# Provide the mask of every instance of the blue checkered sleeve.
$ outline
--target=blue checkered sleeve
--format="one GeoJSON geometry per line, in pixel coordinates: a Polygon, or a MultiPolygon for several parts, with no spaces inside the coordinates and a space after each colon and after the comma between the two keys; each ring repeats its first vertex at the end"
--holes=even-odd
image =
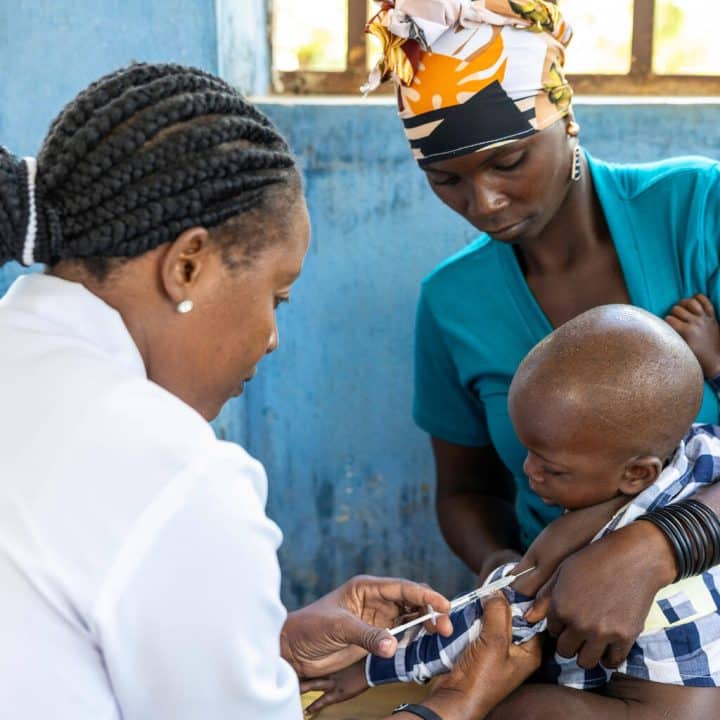
{"type": "MultiPolygon", "coordinates": [[[[453,627],[453,635],[446,637],[431,633],[421,627],[408,629],[400,636],[395,656],[387,659],[369,655],[366,664],[366,678],[370,686],[399,682],[415,682],[423,684],[433,677],[450,671],[463,650],[478,637],[482,628],[483,609],[480,599],[449,614],[453,627]]],[[[532,602],[532,598],[526,597],[508,587],[504,591],[511,606],[513,633],[513,641],[517,643],[525,642],[545,629],[545,621],[531,625],[522,617],[532,602]]],[[[485,585],[505,576],[516,566],[513,562],[498,568],[486,579],[485,585]]]]}

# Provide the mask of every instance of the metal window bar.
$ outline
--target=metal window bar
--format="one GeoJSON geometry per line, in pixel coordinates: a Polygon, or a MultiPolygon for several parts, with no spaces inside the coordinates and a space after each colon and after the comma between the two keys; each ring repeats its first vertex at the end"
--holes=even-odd
{"type": "MultiPolygon", "coordinates": [[[[576,94],[588,95],[701,96],[720,96],[720,75],[657,75],[652,69],[655,0],[635,0],[633,10],[632,54],[629,74],[590,74],[570,75],[569,80],[576,94]]],[[[348,0],[348,13],[346,70],[341,72],[301,71],[275,73],[274,91],[285,94],[345,94],[358,95],[360,86],[366,81],[368,73],[366,66],[366,44],[364,30],[367,9],[366,0],[348,0]]],[[[388,84],[377,91],[384,94],[393,94],[392,86],[388,84]]]]}

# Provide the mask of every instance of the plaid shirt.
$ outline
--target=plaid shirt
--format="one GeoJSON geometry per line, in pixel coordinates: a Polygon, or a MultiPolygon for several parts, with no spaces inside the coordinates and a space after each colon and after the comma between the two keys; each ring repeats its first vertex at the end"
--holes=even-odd
{"type": "MultiPolygon", "coordinates": [[[[720,565],[702,575],[677,582],[665,588],[656,596],[644,628],[618,672],[656,682],[690,686],[720,687],[720,565]]],[[[643,514],[693,495],[701,488],[720,479],[720,425],[694,425],[676,450],[671,462],[663,471],[656,482],[628,502],[596,536],[596,540],[633,521],[643,514]]],[[[366,665],[366,676],[370,686],[394,682],[426,682],[432,677],[449,671],[466,646],[480,635],[482,624],[482,604],[478,601],[451,614],[454,632],[449,638],[427,633],[424,629],[412,629],[402,634],[395,657],[388,659],[369,656],[366,665]]],[[[599,665],[589,670],[582,669],[573,658],[568,659],[557,655],[544,666],[544,675],[563,685],[580,689],[588,689],[606,684],[614,671],[599,665]]],[[[513,641],[521,644],[545,629],[546,623],[529,624],[523,616],[533,600],[507,587],[505,591],[512,608],[513,641]]],[[[509,573],[515,564],[508,564],[496,569],[485,582],[491,582],[509,573]]]]}

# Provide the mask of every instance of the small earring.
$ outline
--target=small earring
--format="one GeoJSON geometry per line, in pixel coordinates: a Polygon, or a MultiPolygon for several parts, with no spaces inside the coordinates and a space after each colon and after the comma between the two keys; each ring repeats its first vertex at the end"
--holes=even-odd
{"type": "Polygon", "coordinates": [[[572,181],[576,182],[580,180],[582,173],[582,152],[579,144],[574,147],[573,153],[573,157],[572,168],[570,177],[572,181]]]}
{"type": "Polygon", "coordinates": [[[179,314],[187,314],[193,309],[194,305],[192,300],[187,299],[182,301],[177,305],[176,310],[179,314]]]}

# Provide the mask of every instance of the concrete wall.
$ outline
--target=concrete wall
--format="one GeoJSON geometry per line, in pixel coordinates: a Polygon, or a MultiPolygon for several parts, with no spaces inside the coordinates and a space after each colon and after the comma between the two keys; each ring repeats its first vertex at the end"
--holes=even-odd
{"type": "Polygon", "coordinates": [[[217,70],[216,16],[213,0],[59,0],[0,0],[0,140],[17,154],[35,154],[51,119],[78,91],[103,74],[134,61],[172,61],[199,66],[212,72],[217,70]]]}
{"type": "MultiPolygon", "coordinates": [[[[476,232],[436,200],[412,160],[391,105],[264,103],[263,107],[289,137],[305,171],[314,232],[306,269],[287,309],[281,309],[281,350],[266,361],[243,401],[225,411],[219,427],[238,437],[266,463],[273,485],[269,509],[287,534],[281,555],[285,573],[285,597],[291,606],[306,601],[355,572],[387,573],[421,578],[451,593],[472,581],[444,547],[434,519],[432,462],[427,440],[411,421],[412,329],[419,281],[435,264],[473,238],[476,232]]],[[[640,105],[578,104],[583,142],[591,152],[604,159],[631,162],[696,152],[720,159],[720,105],[640,105]]]]}
{"type": "MultiPolygon", "coordinates": [[[[290,138],[305,172],[314,233],[306,268],[288,307],[281,308],[281,350],[266,360],[244,397],[229,403],[216,423],[219,434],[242,443],[266,464],[271,484],[269,511],[287,533],[281,557],[285,574],[284,597],[291,607],[308,601],[354,573],[364,571],[417,577],[453,593],[472,580],[445,548],[434,521],[432,464],[427,441],[411,422],[412,331],[418,282],[436,263],[468,242],[475,233],[434,198],[411,159],[390,103],[263,102],[263,107],[290,138]]],[[[98,1],[77,0],[61,11],[57,2],[0,0],[0,142],[21,154],[35,153],[53,115],[81,88],[102,73],[133,60],[174,60],[217,69],[216,18],[210,0],[98,1]]],[[[648,160],[672,154],[701,153],[720,158],[720,104],[614,105],[608,102],[577,107],[586,146],[598,156],[619,161],[648,160]]],[[[259,63],[240,63],[232,50],[240,41],[220,27],[221,66],[234,81],[256,89],[268,79],[259,63]]],[[[233,15],[232,23],[252,16],[260,39],[264,38],[263,17],[255,0],[247,15],[237,15],[237,3],[218,0],[218,18],[233,15]]],[[[0,270],[0,295],[20,269],[12,264],[0,270]]]]}
{"type": "MultiPolygon", "coordinates": [[[[135,61],[176,62],[198,66],[211,72],[218,72],[218,53],[216,16],[213,0],[45,0],[0,0],[0,143],[19,156],[36,155],[52,119],[79,91],[104,74],[135,61]]],[[[16,265],[0,267],[0,293],[20,270],[16,265]]]]}
{"type": "Polygon", "coordinates": [[[270,48],[268,4],[266,0],[215,0],[218,49],[218,71],[222,77],[248,95],[261,95],[267,93],[270,87],[270,48]]]}

